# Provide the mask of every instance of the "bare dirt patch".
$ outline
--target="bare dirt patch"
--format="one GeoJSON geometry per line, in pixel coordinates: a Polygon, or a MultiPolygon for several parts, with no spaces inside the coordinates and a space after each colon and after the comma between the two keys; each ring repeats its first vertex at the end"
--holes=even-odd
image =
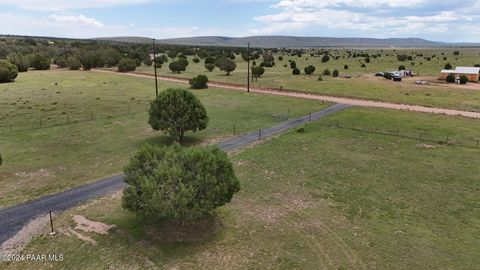
{"type": "Polygon", "coordinates": [[[422,143],[420,143],[416,145],[416,147],[421,148],[431,149],[435,148],[444,147],[444,146],[437,145],[433,145],[422,143]]]}
{"type": "Polygon", "coordinates": [[[15,173],[15,176],[29,178],[36,178],[43,177],[41,178],[53,176],[56,174],[53,172],[51,172],[46,169],[41,169],[35,172],[19,172],[15,173]]]}
{"type": "Polygon", "coordinates": [[[105,235],[108,234],[109,230],[114,228],[117,226],[113,225],[110,225],[100,222],[93,221],[88,219],[81,215],[74,215],[72,219],[76,224],[74,230],[86,232],[93,232],[99,234],[105,235]]]}
{"type": "Polygon", "coordinates": [[[85,217],[81,215],[75,215],[71,218],[76,224],[74,228],[61,229],[60,232],[65,235],[70,237],[74,236],[83,241],[91,244],[96,246],[97,242],[94,239],[83,233],[94,233],[104,235],[108,234],[110,230],[116,228],[116,226],[107,224],[100,222],[90,220],[85,217]]]}

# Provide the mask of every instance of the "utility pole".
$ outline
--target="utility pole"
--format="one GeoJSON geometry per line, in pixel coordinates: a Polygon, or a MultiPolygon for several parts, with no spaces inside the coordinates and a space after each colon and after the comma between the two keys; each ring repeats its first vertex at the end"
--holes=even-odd
{"type": "Polygon", "coordinates": [[[153,43],[153,57],[154,71],[155,81],[156,97],[158,97],[158,88],[157,75],[156,58],[156,52],[155,43],[155,39],[152,39],[153,43]]]}
{"type": "Polygon", "coordinates": [[[247,67],[247,92],[250,92],[250,43],[248,43],[247,50],[247,58],[248,62],[247,67]]]}

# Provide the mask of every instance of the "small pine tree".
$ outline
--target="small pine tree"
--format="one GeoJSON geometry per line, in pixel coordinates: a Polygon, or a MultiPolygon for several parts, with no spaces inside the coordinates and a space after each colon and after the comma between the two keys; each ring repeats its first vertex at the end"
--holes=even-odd
{"type": "Polygon", "coordinates": [[[334,71],[333,69],[332,76],[333,77],[335,78],[339,76],[339,72],[336,68],[334,71]]]}

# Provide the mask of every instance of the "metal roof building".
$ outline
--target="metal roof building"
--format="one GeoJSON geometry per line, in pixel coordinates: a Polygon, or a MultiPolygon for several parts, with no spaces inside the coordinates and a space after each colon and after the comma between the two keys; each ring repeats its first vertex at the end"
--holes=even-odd
{"type": "Polygon", "coordinates": [[[478,82],[480,79],[480,67],[456,67],[456,69],[454,70],[442,70],[441,72],[442,76],[442,79],[446,79],[446,78],[449,74],[453,74],[457,77],[464,75],[467,77],[470,82],[478,82]]]}

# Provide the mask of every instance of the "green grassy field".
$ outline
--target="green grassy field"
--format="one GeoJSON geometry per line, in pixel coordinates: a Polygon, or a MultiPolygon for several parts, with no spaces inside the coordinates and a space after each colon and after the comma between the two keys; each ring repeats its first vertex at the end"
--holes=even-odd
{"type": "Polygon", "coordinates": [[[289,132],[232,156],[242,189],[227,206],[219,208],[218,219],[207,221],[197,226],[181,228],[167,224],[145,225],[131,214],[121,209],[119,195],[108,196],[68,211],[55,219],[59,234],[52,236],[45,235],[36,238],[22,253],[63,254],[66,261],[54,263],[27,263],[11,264],[6,269],[22,268],[117,269],[286,269],[475,269],[480,263],[480,216],[478,212],[480,204],[480,149],[421,143],[415,140],[324,126],[335,120],[344,123],[354,120],[358,126],[378,126],[385,129],[401,126],[404,132],[415,132],[422,126],[443,134],[460,134],[471,137],[480,133],[478,121],[463,118],[375,109],[353,108],[306,125],[306,133],[289,132]],[[85,242],[68,233],[75,225],[71,218],[74,214],[118,226],[107,235],[79,232],[96,240],[96,246],[85,242]]]}
{"type": "MultiPolygon", "coordinates": [[[[0,168],[0,208],[77,186],[121,172],[130,154],[140,145],[146,142],[161,143],[171,143],[170,137],[153,131],[147,123],[147,105],[154,95],[153,80],[90,72],[48,71],[43,72],[30,71],[21,74],[15,83],[1,84],[0,129],[0,151],[4,163],[0,168]],[[8,125],[12,123],[12,133],[8,125]]],[[[211,143],[233,135],[233,124],[237,134],[270,126],[285,120],[289,111],[290,118],[320,110],[326,106],[317,101],[252,94],[212,88],[207,90],[194,91],[206,107],[210,120],[208,128],[200,132],[187,134],[187,144],[211,143]]],[[[160,82],[160,89],[186,86],[160,82]]]]}
{"type": "MultiPolygon", "coordinates": [[[[278,61],[279,54],[275,54],[276,66],[271,68],[267,68],[263,77],[253,84],[258,86],[279,88],[337,96],[360,98],[400,103],[474,111],[480,111],[480,84],[476,87],[468,89],[440,84],[428,86],[418,86],[414,84],[415,79],[397,83],[372,76],[377,72],[396,70],[401,65],[431,80],[435,80],[440,75],[440,71],[448,62],[453,66],[472,66],[480,63],[480,49],[460,49],[460,55],[453,56],[454,49],[439,49],[366,50],[370,55],[381,54],[380,58],[370,58],[371,62],[366,64],[367,68],[361,68],[361,63],[365,62],[363,57],[351,58],[342,58],[345,54],[344,50],[332,51],[333,55],[341,58],[337,59],[332,58],[326,63],[321,63],[321,57],[313,57],[305,53],[302,57],[283,55],[283,61],[278,61]],[[311,64],[317,67],[314,74],[310,76],[301,75],[297,76],[292,75],[290,67],[283,67],[290,60],[295,60],[303,75],[303,68],[311,64]],[[340,73],[340,78],[333,78],[329,76],[323,76],[323,81],[318,81],[318,75],[326,68],[333,70],[338,69],[340,73]],[[397,61],[397,54],[405,54],[410,55],[423,54],[423,57],[418,57],[411,61],[397,61]],[[341,78],[346,74],[354,76],[350,79],[341,78]],[[428,62],[423,58],[437,56],[428,62]],[[349,69],[345,70],[343,65],[348,65],[349,69]],[[447,56],[447,60],[442,59],[447,56]],[[414,67],[410,64],[414,62],[414,67]]],[[[199,74],[205,74],[213,81],[242,84],[246,84],[247,70],[247,64],[237,54],[236,58],[237,68],[229,77],[217,68],[212,72],[205,71],[203,59],[199,64],[192,63],[190,56],[187,71],[180,74],[173,74],[168,68],[168,63],[158,70],[159,74],[184,78],[190,78],[199,74]]],[[[136,71],[153,73],[153,67],[141,66],[136,71]]],[[[261,58],[255,61],[260,64],[261,58]]]]}

